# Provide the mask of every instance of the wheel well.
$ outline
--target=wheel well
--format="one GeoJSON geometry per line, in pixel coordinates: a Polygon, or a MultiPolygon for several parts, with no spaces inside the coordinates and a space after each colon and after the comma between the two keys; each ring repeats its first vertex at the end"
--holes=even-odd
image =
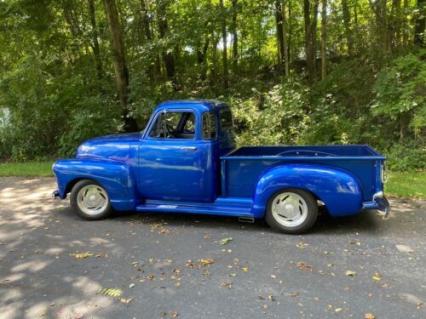
{"type": "Polygon", "coordinates": [[[77,178],[69,182],[65,189],[65,194],[66,194],[70,193],[73,187],[79,182],[83,180],[91,180],[87,178],[77,178]]]}

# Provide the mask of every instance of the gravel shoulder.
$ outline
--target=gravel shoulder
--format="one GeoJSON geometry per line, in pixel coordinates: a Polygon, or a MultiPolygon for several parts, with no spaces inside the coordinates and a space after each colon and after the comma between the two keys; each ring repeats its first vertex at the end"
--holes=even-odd
{"type": "Polygon", "coordinates": [[[426,201],[393,199],[391,217],[384,219],[372,211],[354,217],[338,219],[322,218],[311,233],[301,236],[284,235],[272,231],[261,221],[251,224],[243,224],[232,218],[181,215],[124,213],[107,220],[92,222],[80,220],[69,207],[69,201],[55,201],[49,197],[56,184],[53,178],[29,178],[1,177],[0,182],[0,318],[264,318],[365,318],[369,313],[375,318],[426,318],[426,237],[425,233],[426,201]]]}

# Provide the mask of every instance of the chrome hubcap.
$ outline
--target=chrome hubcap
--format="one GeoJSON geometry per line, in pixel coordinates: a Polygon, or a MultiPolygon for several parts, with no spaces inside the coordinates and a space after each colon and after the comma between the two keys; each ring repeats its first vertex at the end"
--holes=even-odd
{"type": "Polygon", "coordinates": [[[308,209],[306,201],[299,195],[295,193],[289,192],[285,192],[280,194],[279,194],[273,199],[272,204],[272,214],[275,220],[280,224],[286,227],[296,227],[302,224],[306,219],[308,215],[308,209]]]}
{"type": "Polygon", "coordinates": [[[82,211],[88,215],[93,216],[98,215],[104,212],[108,205],[108,196],[105,190],[101,187],[97,185],[87,185],[80,189],[77,195],[77,204],[81,211],[82,211]]]}

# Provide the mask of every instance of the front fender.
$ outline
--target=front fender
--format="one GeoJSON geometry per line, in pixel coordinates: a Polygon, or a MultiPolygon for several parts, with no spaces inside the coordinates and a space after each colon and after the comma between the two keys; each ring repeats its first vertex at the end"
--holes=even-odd
{"type": "Polygon", "coordinates": [[[338,169],[321,165],[301,164],[287,164],[270,169],[260,178],[256,186],[254,198],[253,211],[255,218],[260,218],[264,216],[267,204],[272,195],[282,189],[291,188],[296,188],[308,191],[315,195],[318,199],[324,202],[329,212],[333,216],[342,216],[355,214],[361,210],[362,206],[362,191],[356,178],[348,172],[338,169]]]}
{"type": "Polygon", "coordinates": [[[112,207],[117,210],[131,210],[135,208],[135,189],[129,166],[125,164],[114,161],[90,159],[65,159],[56,161],[52,168],[57,178],[59,198],[65,198],[70,187],[75,181],[83,179],[90,179],[96,181],[105,188],[110,198],[112,207]]]}

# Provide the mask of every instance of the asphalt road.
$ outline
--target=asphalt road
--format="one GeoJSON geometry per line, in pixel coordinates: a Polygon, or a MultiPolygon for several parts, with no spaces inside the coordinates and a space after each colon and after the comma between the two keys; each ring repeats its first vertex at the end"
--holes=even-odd
{"type": "Polygon", "coordinates": [[[185,215],[123,214],[107,220],[92,222],[82,221],[70,210],[68,201],[55,201],[49,198],[55,186],[53,179],[0,178],[0,318],[70,318],[233,318],[426,318],[426,237],[425,233],[426,201],[415,201],[392,200],[393,213],[386,221],[372,211],[355,217],[334,220],[323,218],[309,235],[293,236],[275,233],[261,222],[243,224],[234,219],[185,215]]]}

